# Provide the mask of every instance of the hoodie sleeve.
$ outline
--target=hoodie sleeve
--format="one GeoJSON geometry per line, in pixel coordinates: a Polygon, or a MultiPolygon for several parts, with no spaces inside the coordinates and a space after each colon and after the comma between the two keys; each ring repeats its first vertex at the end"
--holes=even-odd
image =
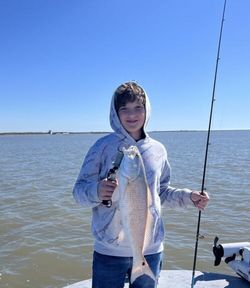
{"type": "Polygon", "coordinates": [[[73,191],[73,195],[76,202],[83,206],[94,207],[100,204],[101,202],[98,196],[97,189],[100,178],[101,162],[101,149],[98,149],[96,144],[91,147],[87,154],[85,158],[78,177],[74,186],[73,191]]]}
{"type": "Polygon", "coordinates": [[[186,188],[182,189],[176,188],[170,186],[170,166],[168,161],[166,157],[164,166],[162,172],[160,182],[160,194],[161,204],[166,207],[175,208],[179,207],[181,208],[185,208],[190,205],[194,206],[192,201],[190,198],[192,190],[186,188]]]}

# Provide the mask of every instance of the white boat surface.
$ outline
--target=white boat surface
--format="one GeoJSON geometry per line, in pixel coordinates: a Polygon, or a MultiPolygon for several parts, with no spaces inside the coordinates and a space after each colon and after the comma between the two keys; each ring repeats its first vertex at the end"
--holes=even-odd
{"type": "MultiPolygon", "coordinates": [[[[194,288],[250,288],[250,283],[244,279],[236,275],[216,274],[218,273],[196,271],[194,281],[194,288]]],[[[190,288],[191,286],[192,274],[192,270],[162,270],[160,276],[159,281],[158,288],[190,288]]],[[[92,281],[90,279],[82,281],[63,287],[66,288],[91,288],[92,281]]],[[[123,288],[129,288],[127,282],[123,288]]]]}

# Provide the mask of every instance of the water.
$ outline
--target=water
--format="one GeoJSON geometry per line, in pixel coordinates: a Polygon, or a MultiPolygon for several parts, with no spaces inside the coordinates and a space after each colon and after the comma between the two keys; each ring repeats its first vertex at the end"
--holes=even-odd
{"type": "MultiPolygon", "coordinates": [[[[72,196],[72,188],[81,166],[83,158],[91,144],[102,135],[97,134],[84,134],[80,135],[53,135],[0,136],[0,184],[1,206],[0,229],[0,260],[1,268],[0,287],[22,288],[34,287],[39,288],[60,287],[91,277],[92,247],[92,236],[90,232],[91,211],[76,204],[72,196]]],[[[202,215],[200,235],[204,236],[199,241],[197,270],[232,273],[225,263],[214,269],[213,262],[212,246],[215,235],[219,236],[222,242],[250,241],[249,228],[250,178],[250,131],[214,131],[211,135],[211,144],[209,150],[206,184],[206,188],[210,193],[211,199],[208,209],[202,215]]],[[[206,137],[206,132],[156,132],[150,134],[167,146],[172,170],[171,186],[200,189],[202,175],[206,137]]],[[[164,269],[192,269],[197,220],[198,212],[192,208],[185,210],[174,210],[163,208],[163,215],[166,226],[164,269]]]]}

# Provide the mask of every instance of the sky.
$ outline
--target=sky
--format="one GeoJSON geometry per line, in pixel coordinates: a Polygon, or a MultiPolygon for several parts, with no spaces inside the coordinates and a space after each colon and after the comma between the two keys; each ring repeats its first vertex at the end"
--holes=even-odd
{"type": "MultiPolygon", "coordinates": [[[[150,99],[152,111],[147,130],[207,130],[208,124],[222,12],[225,0],[0,0],[0,132],[45,132],[49,130],[69,132],[98,131],[110,131],[109,118],[110,100],[115,89],[123,82],[134,80],[144,87],[150,99]]],[[[250,0],[227,0],[226,10],[219,62],[213,114],[212,129],[250,129],[250,36],[250,0]]]]}

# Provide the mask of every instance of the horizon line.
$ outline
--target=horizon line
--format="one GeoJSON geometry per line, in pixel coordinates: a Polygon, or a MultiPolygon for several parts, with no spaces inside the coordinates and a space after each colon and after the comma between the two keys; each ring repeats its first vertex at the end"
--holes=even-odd
{"type": "MultiPolygon", "coordinates": [[[[42,131],[27,131],[19,132],[21,131],[12,132],[14,131],[8,132],[0,132],[0,135],[59,135],[78,134],[104,134],[113,133],[113,131],[54,131],[50,130],[46,132],[42,131]]],[[[147,133],[152,133],[171,132],[207,132],[207,130],[203,129],[177,129],[175,130],[155,130],[147,131],[147,133]]],[[[250,128],[247,128],[243,129],[211,129],[211,131],[249,131],[250,129],[250,128]]]]}

